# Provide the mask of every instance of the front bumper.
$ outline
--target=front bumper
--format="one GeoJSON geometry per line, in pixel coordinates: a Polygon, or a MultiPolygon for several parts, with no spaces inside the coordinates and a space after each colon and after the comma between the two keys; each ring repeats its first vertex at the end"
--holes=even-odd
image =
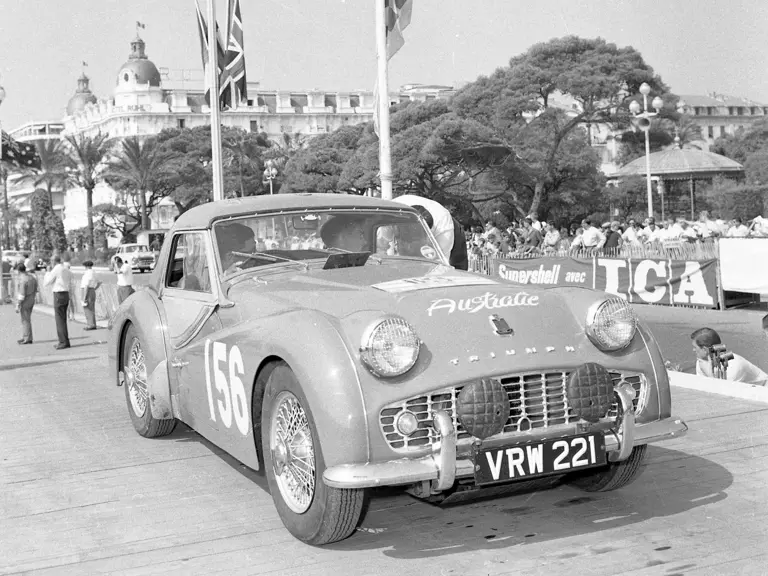
{"type": "MultiPolygon", "coordinates": [[[[457,458],[457,445],[456,432],[450,416],[444,410],[434,413],[433,425],[440,435],[440,441],[436,444],[432,454],[414,459],[403,458],[379,463],[344,464],[327,468],[322,476],[325,484],[331,487],[346,489],[355,489],[382,486],[407,485],[425,481],[434,481],[434,489],[439,492],[451,488],[457,479],[474,477],[475,466],[471,458],[457,458]]],[[[635,391],[627,384],[615,388],[622,405],[622,415],[618,425],[606,433],[605,442],[609,461],[617,462],[627,459],[635,446],[661,441],[683,436],[689,427],[680,419],[673,417],[645,424],[636,425],[632,403],[635,391]]]]}

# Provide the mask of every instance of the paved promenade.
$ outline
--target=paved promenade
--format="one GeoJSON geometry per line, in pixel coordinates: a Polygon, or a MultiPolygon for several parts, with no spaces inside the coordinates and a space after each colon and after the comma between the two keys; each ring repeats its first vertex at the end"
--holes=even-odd
{"type": "Polygon", "coordinates": [[[85,332],[77,325],[71,327],[72,349],[56,352],[53,318],[39,313],[33,316],[36,344],[18,347],[18,319],[10,306],[0,306],[0,406],[5,414],[0,420],[0,574],[67,575],[113,574],[126,575],[230,575],[251,574],[360,576],[375,575],[639,575],[691,576],[760,575],[768,574],[768,404],[674,388],[675,413],[688,420],[689,436],[653,447],[643,477],[630,488],[608,494],[586,494],[567,486],[463,502],[439,509],[392,490],[375,491],[358,532],[346,541],[319,550],[299,543],[284,530],[274,509],[262,475],[251,472],[182,425],[166,439],[145,440],[134,433],[127,414],[123,390],[106,377],[105,330],[85,332]]]}

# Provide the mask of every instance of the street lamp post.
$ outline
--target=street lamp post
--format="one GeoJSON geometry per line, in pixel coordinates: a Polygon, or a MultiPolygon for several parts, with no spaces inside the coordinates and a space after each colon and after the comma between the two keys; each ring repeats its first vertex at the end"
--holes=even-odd
{"type": "MultiPolygon", "coordinates": [[[[3,208],[3,248],[8,250],[10,241],[10,239],[8,205],[7,188],[7,172],[0,174],[0,180],[2,180],[3,208]]],[[[3,142],[2,139],[2,122],[0,122],[0,164],[2,163],[3,142]]],[[[4,88],[0,84],[0,105],[4,101],[6,94],[4,88]]],[[[2,170],[2,166],[0,165],[0,171],[2,170]]]]}
{"type": "Polygon", "coordinates": [[[639,103],[635,99],[629,104],[629,109],[633,116],[638,119],[638,126],[645,132],[646,177],[647,183],[647,194],[648,216],[653,218],[653,209],[652,186],[650,163],[650,148],[649,133],[651,122],[651,118],[657,116],[663,105],[663,101],[658,95],[653,99],[652,106],[657,112],[650,112],[648,106],[648,96],[651,90],[650,86],[645,82],[640,85],[639,91],[643,96],[643,105],[642,111],[639,103]]]}
{"type": "Polygon", "coordinates": [[[268,181],[270,189],[270,195],[274,194],[273,193],[273,180],[277,177],[278,171],[274,164],[272,160],[267,160],[265,169],[263,175],[264,175],[264,179],[268,181]]]}

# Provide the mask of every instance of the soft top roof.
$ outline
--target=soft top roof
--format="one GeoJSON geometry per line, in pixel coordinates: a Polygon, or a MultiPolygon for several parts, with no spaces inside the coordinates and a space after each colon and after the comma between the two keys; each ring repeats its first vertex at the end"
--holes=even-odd
{"type": "Polygon", "coordinates": [[[406,205],[393,201],[354,195],[327,193],[299,193],[295,194],[286,194],[264,195],[210,202],[193,208],[179,216],[172,230],[209,228],[214,221],[258,213],[268,213],[292,210],[318,210],[326,208],[391,209],[416,211],[406,205]]]}

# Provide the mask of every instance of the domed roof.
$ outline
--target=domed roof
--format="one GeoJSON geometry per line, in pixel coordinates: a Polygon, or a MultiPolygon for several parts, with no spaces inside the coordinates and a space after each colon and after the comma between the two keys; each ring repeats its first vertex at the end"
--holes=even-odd
{"type": "Polygon", "coordinates": [[[78,86],[76,92],[70,99],[67,106],[67,115],[71,116],[77,112],[84,110],[85,106],[90,103],[97,103],[97,98],[91,91],[89,87],[89,78],[83,73],[78,80],[78,86]]]}
{"type": "MultiPolygon", "coordinates": [[[[689,178],[698,176],[702,177],[725,173],[743,172],[743,168],[741,164],[722,155],[694,149],[682,149],[678,147],[649,154],[650,166],[650,171],[652,175],[689,178]]],[[[646,175],[646,161],[644,155],[622,167],[618,172],[617,176],[646,175]]]]}
{"type": "Polygon", "coordinates": [[[117,84],[131,84],[144,85],[149,84],[150,86],[159,87],[161,83],[161,77],[159,71],[153,62],[149,60],[145,53],[145,43],[138,35],[131,43],[131,52],[128,60],[120,69],[117,80],[117,84]]]}

